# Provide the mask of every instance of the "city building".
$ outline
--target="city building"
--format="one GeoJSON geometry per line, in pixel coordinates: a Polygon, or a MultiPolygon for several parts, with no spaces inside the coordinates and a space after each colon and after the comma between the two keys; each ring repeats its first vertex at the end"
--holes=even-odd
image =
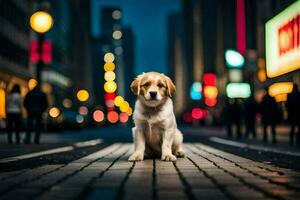
{"type": "Polygon", "coordinates": [[[13,0],[11,1],[0,1],[0,42],[1,46],[0,51],[0,119],[5,117],[5,93],[9,91],[12,88],[13,84],[18,84],[21,86],[22,94],[24,96],[27,91],[27,84],[29,79],[34,75],[32,66],[29,65],[29,51],[30,29],[28,20],[30,16],[31,12],[31,6],[30,1],[24,0],[13,0]]]}

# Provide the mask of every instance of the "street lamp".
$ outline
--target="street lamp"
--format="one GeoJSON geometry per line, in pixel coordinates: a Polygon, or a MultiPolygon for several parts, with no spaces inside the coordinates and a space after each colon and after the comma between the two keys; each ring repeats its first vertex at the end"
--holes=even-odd
{"type": "Polygon", "coordinates": [[[39,59],[37,65],[37,82],[40,83],[41,77],[41,73],[40,73],[44,65],[44,63],[42,59],[42,54],[43,52],[42,45],[44,41],[44,37],[45,33],[49,31],[53,25],[53,20],[52,16],[48,13],[44,11],[38,11],[34,13],[33,13],[30,18],[30,25],[33,31],[34,30],[38,35],[38,47],[39,59]]]}

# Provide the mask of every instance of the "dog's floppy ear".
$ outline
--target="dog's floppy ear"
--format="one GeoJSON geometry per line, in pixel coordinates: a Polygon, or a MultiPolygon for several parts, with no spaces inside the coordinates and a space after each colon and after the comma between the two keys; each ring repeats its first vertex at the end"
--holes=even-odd
{"type": "Polygon", "coordinates": [[[169,76],[164,75],[167,86],[167,92],[168,96],[172,97],[172,94],[176,91],[176,87],[172,80],[168,77],[169,76]]]}
{"type": "Polygon", "coordinates": [[[136,95],[139,95],[140,94],[140,90],[141,76],[137,76],[132,82],[130,86],[131,87],[131,91],[136,95]]]}

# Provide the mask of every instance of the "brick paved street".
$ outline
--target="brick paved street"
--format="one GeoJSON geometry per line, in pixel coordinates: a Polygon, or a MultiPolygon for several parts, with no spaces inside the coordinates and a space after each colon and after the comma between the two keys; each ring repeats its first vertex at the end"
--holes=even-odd
{"type": "Polygon", "coordinates": [[[127,143],[115,143],[71,162],[63,164],[53,164],[37,166],[30,169],[25,169],[3,172],[0,175],[1,186],[0,191],[0,199],[118,199],[208,199],[300,199],[300,173],[292,170],[277,167],[253,161],[198,143],[184,144],[187,152],[187,157],[173,162],[164,162],[157,159],[146,159],[145,161],[132,163],[127,161],[128,156],[132,153],[132,145],[127,143]]]}

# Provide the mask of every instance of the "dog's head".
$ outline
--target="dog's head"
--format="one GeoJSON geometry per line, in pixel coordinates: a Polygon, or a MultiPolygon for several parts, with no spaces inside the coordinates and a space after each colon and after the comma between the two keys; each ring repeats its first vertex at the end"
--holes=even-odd
{"type": "Polygon", "coordinates": [[[151,107],[155,107],[160,105],[164,103],[167,98],[172,96],[176,89],[175,85],[169,77],[163,74],[155,72],[147,72],[149,73],[144,73],[136,77],[131,84],[131,89],[134,94],[139,96],[143,103],[147,106],[151,107]]]}

